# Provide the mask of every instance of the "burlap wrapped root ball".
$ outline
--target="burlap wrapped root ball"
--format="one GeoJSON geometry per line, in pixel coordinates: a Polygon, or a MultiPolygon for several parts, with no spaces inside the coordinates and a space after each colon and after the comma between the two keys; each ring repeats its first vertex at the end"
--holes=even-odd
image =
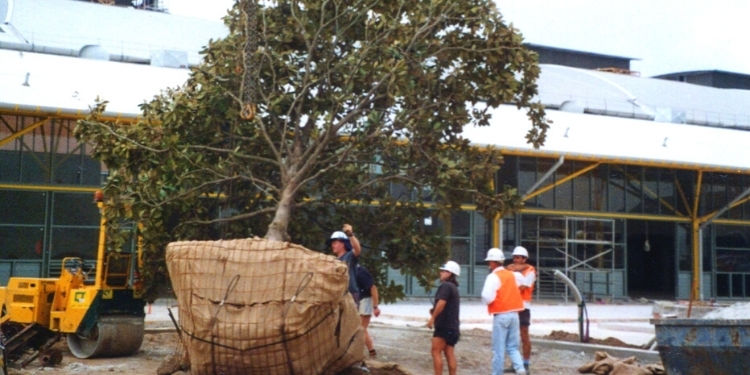
{"type": "Polygon", "coordinates": [[[346,264],[331,256],[312,251],[296,244],[254,238],[230,240],[173,242],[167,246],[166,262],[179,307],[179,323],[193,374],[334,374],[364,359],[364,342],[358,314],[353,300],[347,291],[348,275],[346,264]]]}

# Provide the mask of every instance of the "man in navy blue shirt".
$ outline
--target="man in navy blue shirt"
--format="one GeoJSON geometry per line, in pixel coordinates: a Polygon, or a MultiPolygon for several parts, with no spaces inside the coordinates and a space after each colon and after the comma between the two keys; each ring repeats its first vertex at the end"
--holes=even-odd
{"type": "Polygon", "coordinates": [[[354,299],[355,303],[359,303],[359,289],[356,282],[356,267],[358,263],[358,259],[361,253],[361,247],[359,241],[353,233],[353,227],[349,224],[344,224],[341,231],[334,231],[327,241],[327,246],[330,246],[332,251],[339,259],[347,264],[349,276],[349,284],[348,289],[354,299]]]}

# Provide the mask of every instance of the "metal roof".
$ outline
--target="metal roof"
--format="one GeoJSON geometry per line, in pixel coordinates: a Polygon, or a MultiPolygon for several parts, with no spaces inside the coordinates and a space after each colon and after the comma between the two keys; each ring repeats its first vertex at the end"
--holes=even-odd
{"type": "MultiPolygon", "coordinates": [[[[510,153],[555,157],[563,155],[571,159],[633,163],[667,167],[725,171],[732,173],[750,173],[750,131],[674,123],[644,119],[547,110],[548,118],[553,121],[545,145],[537,151],[526,142],[525,135],[531,125],[524,112],[512,106],[502,106],[494,110],[491,126],[479,128],[467,127],[464,135],[478,146],[493,146],[510,153]]],[[[165,88],[180,86],[189,76],[189,69],[162,68],[147,65],[95,60],[6,50],[0,50],[0,112],[66,114],[81,117],[85,116],[97,97],[109,101],[107,116],[133,118],[140,114],[139,104],[148,100],[165,88]]],[[[600,95],[600,103],[628,103],[622,90],[599,79],[590,79],[577,83],[574,91],[585,89],[590,95],[600,95]]],[[[608,77],[614,74],[564,69],[551,69],[546,65],[540,84],[540,98],[549,102],[548,89],[550,72],[561,75],[560,79],[603,74],[608,77]],[[576,73],[567,76],[563,72],[576,73]]],[[[628,77],[648,87],[649,81],[657,81],[659,87],[676,85],[674,96],[679,96],[681,92],[704,92],[725,93],[748,94],[739,90],[720,90],[661,80],[628,77]]],[[[612,111],[612,105],[603,108],[612,111]]]]}
{"type": "Polygon", "coordinates": [[[680,82],[566,67],[564,66],[542,64],[538,86],[539,98],[543,104],[549,108],[575,112],[599,114],[611,116],[637,118],[656,121],[736,128],[750,129],[750,90],[726,89],[715,88],[680,82]]]}
{"type": "Polygon", "coordinates": [[[140,115],[139,105],[150,99],[164,89],[181,85],[186,81],[189,75],[189,69],[164,68],[147,65],[106,61],[6,50],[0,50],[0,110],[9,111],[66,114],[83,117],[89,113],[89,107],[94,104],[97,97],[109,101],[106,116],[134,118],[140,115]]]}
{"type": "Polygon", "coordinates": [[[547,135],[547,140],[541,148],[535,149],[526,142],[525,136],[531,125],[524,111],[508,105],[504,105],[494,110],[490,126],[465,128],[464,135],[472,144],[497,148],[509,154],[549,157],[563,156],[568,159],[644,165],[669,168],[693,169],[750,174],[750,131],[634,119],[548,110],[547,118],[553,121],[547,135]]]}
{"type": "Polygon", "coordinates": [[[117,6],[108,6],[91,2],[64,0],[0,0],[0,19],[0,49],[14,49],[34,52],[78,56],[85,46],[98,46],[107,52],[112,60],[148,63],[154,53],[165,51],[175,51],[186,54],[189,65],[200,63],[199,51],[212,39],[219,39],[228,35],[228,28],[221,22],[180,16],[164,13],[117,6]]]}

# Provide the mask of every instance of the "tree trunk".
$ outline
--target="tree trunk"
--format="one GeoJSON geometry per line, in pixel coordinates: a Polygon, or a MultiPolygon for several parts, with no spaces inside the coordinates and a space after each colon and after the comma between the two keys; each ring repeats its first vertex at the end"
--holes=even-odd
{"type": "Polygon", "coordinates": [[[294,198],[292,191],[294,190],[291,186],[287,185],[282,191],[280,199],[273,219],[269,226],[264,238],[271,240],[284,241],[289,241],[290,238],[287,232],[288,225],[293,207],[294,198]]]}

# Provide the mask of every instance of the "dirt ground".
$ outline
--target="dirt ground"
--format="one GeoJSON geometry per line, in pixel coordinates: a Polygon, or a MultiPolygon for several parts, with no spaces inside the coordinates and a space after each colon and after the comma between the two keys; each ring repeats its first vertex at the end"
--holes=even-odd
{"type": "MultiPolygon", "coordinates": [[[[94,359],[83,360],[75,358],[68,352],[63,339],[57,346],[63,351],[63,361],[55,367],[42,368],[36,360],[22,369],[9,369],[9,374],[27,375],[34,374],[64,375],[83,374],[93,375],[116,374],[155,374],[164,359],[177,350],[178,340],[175,331],[147,333],[140,351],[134,356],[124,358],[94,359]]],[[[406,328],[375,324],[371,326],[371,333],[374,339],[377,352],[377,359],[366,361],[372,375],[398,375],[409,374],[413,375],[432,374],[433,369],[430,351],[431,332],[425,328],[406,328]]],[[[482,330],[464,331],[455,349],[458,363],[458,372],[464,374],[489,374],[491,367],[490,333],[482,330]]],[[[530,372],[537,375],[578,374],[577,368],[593,359],[581,353],[577,353],[573,351],[534,347],[530,372]]]]}

